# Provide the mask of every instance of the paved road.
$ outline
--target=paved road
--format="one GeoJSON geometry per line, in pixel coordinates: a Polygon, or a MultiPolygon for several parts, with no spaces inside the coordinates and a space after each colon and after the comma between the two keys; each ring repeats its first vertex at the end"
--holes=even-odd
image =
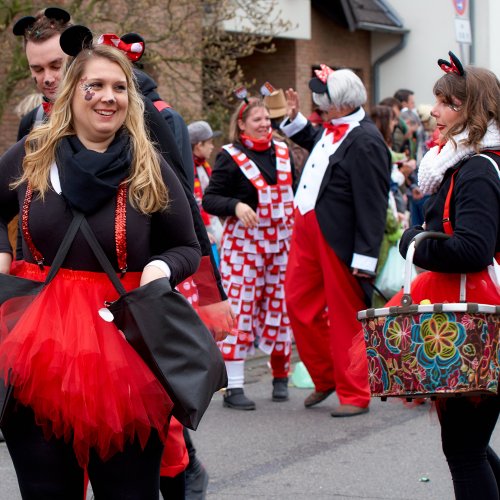
{"type": "MultiPolygon", "coordinates": [[[[436,414],[429,411],[429,405],[407,410],[400,402],[382,402],[374,400],[369,414],[347,419],[332,419],[329,412],[338,401],[334,395],[314,409],[305,410],[302,403],[309,391],[290,387],[291,399],[285,403],[274,403],[270,400],[271,377],[263,360],[248,363],[246,392],[257,402],[257,411],[241,412],[222,408],[222,394],[217,393],[197,432],[191,434],[200,458],[210,473],[208,500],[253,499],[286,500],[290,499],[339,500],[442,500],[453,499],[453,490],[446,463],[440,449],[439,428],[436,414]]],[[[5,445],[0,443],[0,500],[20,500],[14,472],[5,445]]],[[[500,432],[496,431],[492,445],[500,451],[500,432]]]]}

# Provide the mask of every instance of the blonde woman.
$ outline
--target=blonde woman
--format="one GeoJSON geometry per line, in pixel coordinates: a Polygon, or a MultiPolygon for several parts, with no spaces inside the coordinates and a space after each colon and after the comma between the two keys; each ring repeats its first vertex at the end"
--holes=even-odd
{"type": "MultiPolygon", "coordinates": [[[[85,467],[97,499],[156,499],[159,495],[160,461],[173,403],[152,373],[113,325],[102,320],[97,312],[105,302],[116,299],[116,293],[81,234],[77,235],[62,268],[50,285],[38,296],[22,319],[0,342],[0,376],[10,372],[17,402],[15,413],[2,428],[17,474],[23,498],[82,498],[85,467]]],[[[21,210],[24,261],[14,271],[20,276],[43,280],[72,218],[72,209],[82,211],[128,290],[167,275],[174,286],[194,272],[201,258],[188,203],[176,176],[157,154],[145,132],[142,101],[135,88],[131,65],[124,54],[112,47],[98,46],[82,50],[69,67],[53,109],[50,122],[37,128],[23,141],[16,144],[0,159],[0,272],[9,273],[12,253],[7,237],[7,223],[21,210]]]]}

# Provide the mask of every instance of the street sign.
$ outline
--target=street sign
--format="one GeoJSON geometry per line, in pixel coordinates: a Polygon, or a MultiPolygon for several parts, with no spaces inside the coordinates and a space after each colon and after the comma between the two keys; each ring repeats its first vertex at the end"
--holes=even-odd
{"type": "Polygon", "coordinates": [[[472,44],[472,39],[471,28],[469,19],[462,19],[456,18],[455,23],[456,41],[459,43],[468,44],[472,44]]]}
{"type": "Polygon", "coordinates": [[[461,16],[465,13],[467,6],[467,0],[453,0],[454,7],[458,15],[461,16]]]}

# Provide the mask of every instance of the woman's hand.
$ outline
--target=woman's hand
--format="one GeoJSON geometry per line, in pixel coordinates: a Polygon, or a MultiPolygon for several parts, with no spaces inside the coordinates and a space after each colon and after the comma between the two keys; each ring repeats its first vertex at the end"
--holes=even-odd
{"type": "Polygon", "coordinates": [[[216,341],[221,341],[225,339],[234,326],[235,315],[231,308],[230,304],[227,300],[203,306],[200,306],[198,311],[201,318],[205,324],[211,331],[216,341]]]}
{"type": "Polygon", "coordinates": [[[287,104],[286,113],[290,121],[293,121],[296,117],[300,109],[298,93],[294,89],[290,88],[285,91],[286,101],[287,104]]]}
{"type": "Polygon", "coordinates": [[[10,272],[11,265],[12,261],[12,257],[10,253],[2,252],[4,253],[0,253],[0,273],[3,274],[9,274],[10,272]]]}
{"type": "Polygon", "coordinates": [[[247,204],[242,202],[238,202],[235,209],[235,214],[238,219],[243,223],[244,227],[252,228],[258,225],[259,221],[258,217],[255,211],[247,204]]]}

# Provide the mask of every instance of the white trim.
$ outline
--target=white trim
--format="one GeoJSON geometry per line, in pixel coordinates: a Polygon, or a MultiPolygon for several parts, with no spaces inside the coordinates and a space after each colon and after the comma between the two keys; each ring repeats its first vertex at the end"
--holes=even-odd
{"type": "Polygon", "coordinates": [[[151,266],[151,267],[155,267],[161,270],[169,280],[171,276],[171,270],[168,265],[164,261],[157,259],[148,263],[145,267],[145,268],[151,266]]]}
{"type": "Polygon", "coordinates": [[[59,174],[57,166],[55,162],[51,165],[50,170],[50,181],[55,192],[60,195],[62,192],[59,174]]]}
{"type": "Polygon", "coordinates": [[[354,269],[364,270],[366,271],[375,272],[377,264],[378,259],[370,256],[358,254],[354,253],[352,258],[351,267],[354,269]]]}
{"type": "Polygon", "coordinates": [[[293,121],[289,122],[289,119],[286,117],[280,125],[280,128],[287,137],[291,137],[305,128],[308,122],[307,118],[303,114],[299,112],[293,121]]]}

